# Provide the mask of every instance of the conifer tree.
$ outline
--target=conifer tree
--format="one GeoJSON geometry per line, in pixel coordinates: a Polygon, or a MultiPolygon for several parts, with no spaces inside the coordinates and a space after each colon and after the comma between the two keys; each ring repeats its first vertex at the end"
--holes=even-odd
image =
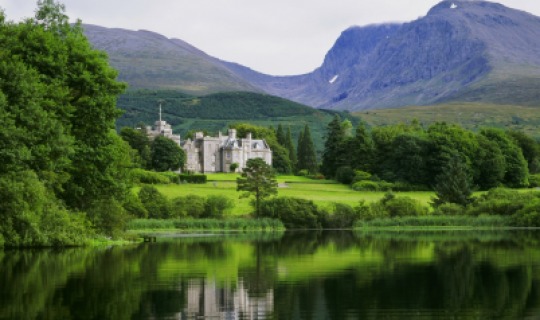
{"type": "Polygon", "coordinates": [[[280,123],[276,132],[276,137],[279,144],[283,146],[286,146],[286,138],[284,130],[282,125],[280,123]]]}
{"type": "Polygon", "coordinates": [[[334,177],[336,171],[339,166],[344,164],[343,145],[345,141],[345,132],[339,117],[337,114],[332,121],[328,124],[327,129],[327,135],[324,148],[321,169],[322,173],[327,177],[334,177]]]}
{"type": "Polygon", "coordinates": [[[314,174],[318,172],[318,168],[317,159],[313,142],[311,136],[309,125],[305,125],[304,131],[299,140],[298,153],[298,161],[297,170],[307,170],[310,174],[314,174]]]}
{"type": "Polygon", "coordinates": [[[453,203],[465,206],[471,202],[471,198],[472,192],[470,187],[471,183],[471,179],[464,161],[459,153],[455,152],[451,154],[447,164],[440,175],[438,175],[436,179],[437,183],[435,186],[436,196],[433,200],[432,204],[436,207],[444,203],[453,203]]]}
{"type": "Polygon", "coordinates": [[[295,147],[293,143],[291,131],[290,127],[288,127],[286,135],[285,144],[284,146],[288,149],[289,153],[290,160],[293,167],[294,169],[296,166],[297,160],[296,151],[295,147]]]}

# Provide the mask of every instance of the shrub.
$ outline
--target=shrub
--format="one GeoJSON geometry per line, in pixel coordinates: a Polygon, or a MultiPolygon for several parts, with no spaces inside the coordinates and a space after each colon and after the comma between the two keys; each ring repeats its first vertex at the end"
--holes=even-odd
{"type": "Polygon", "coordinates": [[[337,168],[335,176],[337,181],[343,184],[347,184],[347,185],[352,183],[354,178],[355,178],[355,173],[353,169],[349,166],[342,166],[338,168],[337,168]]]}
{"type": "Polygon", "coordinates": [[[371,180],[372,176],[370,173],[364,171],[358,170],[357,169],[354,173],[353,183],[359,182],[360,181],[371,180]]]}
{"type": "Polygon", "coordinates": [[[131,170],[130,175],[131,173],[131,178],[134,183],[155,184],[167,184],[171,182],[171,179],[163,173],[153,172],[155,171],[150,171],[138,168],[136,168],[131,170]]]}
{"type": "Polygon", "coordinates": [[[496,188],[490,190],[485,194],[474,200],[472,204],[467,209],[467,214],[474,215],[479,215],[483,214],[490,215],[498,215],[509,216],[515,214],[525,206],[525,204],[529,203],[538,197],[531,193],[522,193],[513,190],[502,188],[496,188]]]}
{"type": "Polygon", "coordinates": [[[119,238],[123,233],[128,219],[128,215],[120,203],[116,200],[111,198],[112,199],[102,199],[94,202],[89,210],[87,210],[88,215],[91,219],[95,227],[100,231],[113,238],[119,238]]]}
{"type": "Polygon", "coordinates": [[[167,171],[165,172],[160,172],[159,174],[169,179],[169,182],[172,183],[178,184],[180,181],[179,175],[176,173],[171,171],[167,171]]]}
{"type": "Polygon", "coordinates": [[[182,182],[186,183],[203,184],[207,182],[207,176],[202,174],[180,174],[179,176],[179,180],[182,182]]]}
{"type": "Polygon", "coordinates": [[[459,215],[463,215],[465,211],[465,208],[457,204],[453,203],[445,203],[438,206],[433,213],[433,215],[455,216],[459,215]]]}
{"type": "Polygon", "coordinates": [[[235,204],[232,200],[224,196],[218,195],[211,195],[207,197],[204,208],[204,217],[220,218],[224,216],[226,212],[233,208],[235,204]]]}
{"type": "Polygon", "coordinates": [[[324,226],[325,228],[338,229],[352,228],[353,224],[360,218],[360,213],[352,207],[346,204],[336,203],[335,202],[333,214],[325,216],[324,226]]]}
{"type": "Polygon", "coordinates": [[[512,225],[518,227],[540,227],[540,199],[536,199],[527,204],[521,209],[517,212],[511,217],[512,225]]]}
{"type": "Polygon", "coordinates": [[[390,217],[407,216],[415,216],[426,215],[429,210],[418,201],[414,199],[407,197],[395,197],[383,202],[384,198],[381,201],[385,211],[387,211],[390,217]]]}
{"type": "Polygon", "coordinates": [[[127,213],[134,217],[139,218],[147,218],[148,216],[148,212],[137,195],[131,193],[127,195],[124,203],[123,206],[127,213]]]}
{"type": "Polygon", "coordinates": [[[532,188],[536,188],[540,187],[540,174],[529,175],[529,187],[532,188]]]}
{"type": "Polygon", "coordinates": [[[297,174],[299,176],[308,176],[309,174],[308,170],[306,169],[301,169],[303,170],[299,170],[297,174]]]}
{"type": "Polygon", "coordinates": [[[377,182],[365,180],[366,181],[361,181],[357,182],[352,185],[352,189],[356,191],[378,191],[379,189],[379,185],[377,182]]]}
{"type": "Polygon", "coordinates": [[[197,218],[205,216],[205,198],[197,195],[189,195],[175,198],[170,202],[172,202],[171,207],[172,217],[181,217],[188,216],[193,218],[197,218]]]}
{"type": "Polygon", "coordinates": [[[321,221],[323,217],[323,213],[319,212],[317,207],[313,201],[303,199],[287,197],[281,197],[263,201],[261,208],[261,216],[281,220],[287,229],[314,229],[321,228],[321,221]]]}
{"type": "Polygon", "coordinates": [[[138,195],[141,202],[145,209],[147,210],[149,218],[164,219],[169,218],[171,214],[169,202],[167,198],[162,194],[153,186],[145,185],[140,190],[138,195]]]}

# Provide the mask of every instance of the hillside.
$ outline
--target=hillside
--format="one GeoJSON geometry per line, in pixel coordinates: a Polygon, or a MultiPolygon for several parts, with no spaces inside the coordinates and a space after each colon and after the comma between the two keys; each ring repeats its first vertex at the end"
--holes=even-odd
{"type": "Polygon", "coordinates": [[[540,96],[537,89],[540,85],[540,18],[524,12],[511,9],[495,3],[480,1],[442,1],[430,10],[426,16],[412,22],[399,25],[393,24],[351,28],[343,32],[327,55],[322,66],[310,74],[291,77],[268,77],[234,65],[229,68],[267,92],[316,107],[357,110],[386,108],[413,105],[427,105],[455,101],[463,101],[540,106],[540,96]]]}
{"type": "Polygon", "coordinates": [[[276,128],[281,123],[285,128],[290,127],[295,142],[300,131],[308,124],[318,151],[323,150],[324,136],[327,124],[331,121],[335,114],[339,114],[343,118],[349,118],[354,124],[358,121],[348,113],[316,109],[274,96],[249,92],[239,92],[221,93],[204,96],[193,96],[174,91],[139,90],[127,92],[118,99],[118,107],[125,111],[117,123],[117,127],[134,126],[141,122],[151,126],[158,118],[158,101],[162,103],[163,119],[172,125],[175,132],[184,135],[192,130],[204,130],[213,135],[219,130],[224,132],[230,124],[244,122],[264,126],[272,126],[276,128]]]}
{"type": "Polygon", "coordinates": [[[98,26],[85,24],[83,26],[85,34],[96,49],[102,50],[108,53],[111,65],[119,71],[119,79],[128,83],[130,88],[135,89],[147,88],[146,89],[178,90],[188,93],[197,95],[228,91],[261,91],[216,62],[216,59],[209,56],[200,50],[179,39],[169,39],[159,34],[144,30],[134,31],[116,28],[106,28],[98,26]]]}
{"type": "Polygon", "coordinates": [[[381,126],[400,123],[409,123],[415,119],[425,126],[427,126],[435,122],[459,123],[466,128],[475,131],[484,127],[495,127],[521,131],[540,140],[540,132],[537,130],[540,125],[540,109],[532,107],[508,105],[500,105],[477,103],[450,103],[433,106],[417,106],[389,109],[384,109],[355,112],[352,114],[372,126],[381,126]]]}

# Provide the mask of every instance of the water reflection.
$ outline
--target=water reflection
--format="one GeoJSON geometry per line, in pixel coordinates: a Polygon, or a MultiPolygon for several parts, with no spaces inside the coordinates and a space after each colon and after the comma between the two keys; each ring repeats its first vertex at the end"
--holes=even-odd
{"type": "Polygon", "coordinates": [[[540,233],[520,231],[500,233],[383,233],[355,234],[348,232],[323,232],[289,233],[259,238],[253,236],[161,239],[156,243],[97,249],[0,251],[0,319],[366,319],[532,319],[540,317],[540,233]]]}

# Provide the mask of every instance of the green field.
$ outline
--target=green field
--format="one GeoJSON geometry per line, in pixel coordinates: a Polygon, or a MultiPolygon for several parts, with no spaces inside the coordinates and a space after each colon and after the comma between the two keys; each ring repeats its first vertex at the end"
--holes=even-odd
{"type": "MultiPolygon", "coordinates": [[[[278,176],[278,196],[296,197],[311,200],[323,208],[331,208],[332,204],[337,202],[344,203],[354,206],[360,201],[373,202],[377,201],[383,197],[386,192],[376,192],[354,191],[348,186],[331,181],[325,180],[312,180],[304,177],[290,176],[278,176]]],[[[232,211],[232,215],[236,216],[249,214],[252,210],[249,199],[245,198],[239,199],[240,193],[236,191],[236,180],[237,174],[208,174],[208,182],[205,184],[182,184],[154,185],[158,190],[170,199],[175,197],[188,195],[192,194],[206,197],[210,195],[222,195],[235,200],[235,206],[232,211]]],[[[423,204],[428,205],[432,196],[434,196],[434,192],[396,192],[395,194],[399,196],[407,196],[421,201],[423,204]]],[[[134,191],[138,191],[137,187],[134,191]]]]}
{"type": "Polygon", "coordinates": [[[457,123],[467,129],[475,131],[484,127],[494,127],[522,131],[528,135],[538,138],[540,137],[540,130],[537,129],[540,125],[540,107],[531,107],[511,105],[502,105],[475,103],[452,103],[433,106],[422,106],[408,107],[393,109],[370,110],[353,113],[371,126],[382,126],[400,123],[410,123],[413,119],[417,119],[421,124],[427,126],[435,122],[457,123]]]}

